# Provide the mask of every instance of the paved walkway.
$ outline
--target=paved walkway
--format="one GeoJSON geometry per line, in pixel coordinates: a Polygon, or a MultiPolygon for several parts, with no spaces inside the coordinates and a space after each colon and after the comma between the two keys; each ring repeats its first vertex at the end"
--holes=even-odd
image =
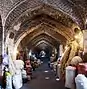
{"type": "Polygon", "coordinates": [[[55,75],[53,71],[51,70],[50,69],[47,64],[43,64],[37,69],[35,69],[37,70],[33,72],[33,79],[30,81],[24,84],[24,86],[20,89],[65,89],[64,84],[62,81],[57,81],[55,75]]]}

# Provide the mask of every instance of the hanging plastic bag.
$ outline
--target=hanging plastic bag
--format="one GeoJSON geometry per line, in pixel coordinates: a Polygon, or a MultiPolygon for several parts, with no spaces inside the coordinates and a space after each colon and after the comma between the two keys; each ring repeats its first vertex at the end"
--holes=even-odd
{"type": "Polygon", "coordinates": [[[24,62],[21,60],[14,60],[14,63],[16,70],[20,70],[24,68],[24,62]]]}
{"type": "Polygon", "coordinates": [[[9,58],[7,54],[5,53],[3,56],[3,63],[4,65],[8,65],[9,63],[9,58]]]}
{"type": "Polygon", "coordinates": [[[78,74],[76,78],[75,77],[76,89],[87,89],[87,77],[84,77],[86,76],[82,74],[78,74]]]}
{"type": "Polygon", "coordinates": [[[22,77],[21,73],[17,73],[19,74],[15,74],[13,77],[13,84],[15,88],[16,89],[20,89],[22,86],[22,77]]]}

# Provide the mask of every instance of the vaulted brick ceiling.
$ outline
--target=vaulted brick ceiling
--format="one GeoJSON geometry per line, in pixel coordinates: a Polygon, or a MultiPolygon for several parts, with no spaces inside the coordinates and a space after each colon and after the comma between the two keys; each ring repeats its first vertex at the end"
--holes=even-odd
{"type": "Polygon", "coordinates": [[[42,46],[42,42],[41,44],[40,41],[46,41],[44,42],[45,44],[45,46],[49,44],[51,47],[51,45],[56,47],[56,44],[63,43],[63,44],[67,42],[66,41],[72,40],[74,35],[74,29],[76,27],[78,27],[79,26],[82,30],[85,29],[86,25],[85,23],[87,16],[87,0],[2,0],[0,3],[0,10],[4,26],[5,32],[5,38],[9,31],[10,31],[14,33],[15,34],[14,38],[15,42],[16,43],[21,36],[25,33],[27,34],[26,37],[24,37],[20,43],[20,44],[24,44],[21,46],[36,46],[40,43],[42,46]],[[18,30],[15,30],[14,27],[18,25],[19,23],[20,25],[18,30]],[[31,44],[31,45],[29,44],[30,42],[31,44]],[[45,39],[40,39],[43,38],[45,39]],[[47,43],[45,43],[46,42],[47,40],[47,43]],[[29,34],[28,32],[29,30],[29,34]],[[50,42],[49,40],[50,38],[50,42]],[[74,28],[73,27],[74,25],[74,28]]]}
{"type": "Polygon", "coordinates": [[[84,20],[87,14],[87,0],[2,0],[0,4],[1,4],[0,6],[2,6],[1,12],[2,10],[3,12],[3,17],[7,17],[11,20],[9,22],[13,20],[14,20],[14,18],[20,15],[25,11],[28,9],[32,9],[32,8],[40,6],[45,4],[51,6],[56,9],[59,9],[63,12],[67,14],[75,21],[82,27],[84,27],[84,20]],[[9,18],[12,17],[12,19],[9,18]]]}

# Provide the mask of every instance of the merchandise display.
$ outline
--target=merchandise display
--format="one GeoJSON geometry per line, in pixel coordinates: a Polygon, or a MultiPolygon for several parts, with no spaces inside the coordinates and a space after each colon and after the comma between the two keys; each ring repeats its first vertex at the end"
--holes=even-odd
{"type": "Polygon", "coordinates": [[[74,79],[75,79],[76,68],[71,66],[67,66],[66,69],[65,82],[65,87],[67,88],[74,89],[75,85],[74,79]]]}
{"type": "Polygon", "coordinates": [[[76,89],[87,89],[87,77],[84,77],[86,76],[82,74],[78,74],[76,78],[75,77],[76,89]]]}

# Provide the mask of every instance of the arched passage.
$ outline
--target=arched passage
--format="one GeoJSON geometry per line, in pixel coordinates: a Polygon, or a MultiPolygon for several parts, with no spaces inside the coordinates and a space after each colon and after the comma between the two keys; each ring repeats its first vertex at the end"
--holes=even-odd
{"type": "MultiPolygon", "coordinates": [[[[17,48],[23,44],[22,47],[25,48],[26,46],[30,46],[27,48],[33,48],[37,46],[37,44],[43,41],[44,44],[48,44],[56,47],[56,44],[58,44],[58,42],[64,45],[66,45],[66,43],[74,39],[74,33],[75,35],[74,28],[79,26],[77,26],[77,25],[69,15],[67,15],[60,10],[61,9],[56,9],[47,5],[43,4],[45,5],[40,5],[36,7],[32,7],[30,10],[29,8],[19,15],[18,16],[18,17],[12,19],[13,22],[8,25],[6,21],[5,27],[7,31],[7,35],[9,32],[9,35],[7,39],[6,37],[7,42],[6,44],[9,49],[10,47],[9,52],[12,52],[14,49],[14,53],[11,53],[11,54],[13,57],[13,59],[16,59],[16,54],[15,50],[17,50],[17,48]],[[13,34],[13,36],[11,39],[10,35],[13,34]],[[47,42],[47,43],[44,42],[48,41],[47,42]],[[9,43],[9,48],[8,46],[9,43]],[[49,40],[50,38],[50,42],[49,40]],[[14,54],[15,52],[15,56],[14,54]],[[43,35],[44,34],[46,35],[43,35]],[[8,41],[9,40],[11,41],[8,41]]],[[[16,10],[12,11],[12,13],[10,13],[8,17],[12,17],[13,16],[9,16],[16,10]]],[[[10,18],[7,18],[7,22],[8,20],[10,18]]]]}
{"type": "MultiPolygon", "coordinates": [[[[6,0],[3,0],[1,6],[3,6],[1,10],[4,13],[0,13],[2,14],[3,22],[3,29],[5,33],[4,34],[3,41],[6,41],[2,43],[5,45],[5,48],[2,48],[7,52],[8,50],[9,60],[14,59],[16,59],[16,51],[19,50],[17,51],[21,50],[20,48],[24,49],[28,48],[29,51],[31,49],[35,51],[42,50],[50,51],[51,53],[53,47],[54,48],[58,49],[58,47],[61,43],[64,46],[68,43],[70,47],[70,50],[68,50],[69,55],[67,54],[62,58],[63,60],[62,64],[63,64],[62,70],[63,69],[65,69],[66,63],[68,66],[70,62],[73,56],[74,58],[75,54],[80,47],[78,45],[80,43],[82,44],[82,42],[77,42],[79,41],[77,40],[81,41],[82,38],[80,39],[74,37],[75,34],[76,36],[76,31],[75,33],[74,28],[79,28],[79,27],[83,29],[85,28],[85,21],[87,16],[85,15],[86,11],[84,11],[84,5],[83,7],[79,6],[81,5],[81,0],[79,4],[80,5],[75,5],[79,2],[75,0],[71,1],[71,0],[62,1],[64,0],[32,0],[34,1],[30,0],[9,0],[5,2],[4,1],[6,0]],[[11,5],[9,5],[8,1],[9,2],[11,2],[11,5]],[[5,7],[5,3],[8,3],[6,6],[5,7]],[[67,57],[66,57],[67,55],[69,56],[67,57]],[[79,10],[80,9],[82,10],[79,10]]],[[[80,32],[81,31],[77,32],[80,33],[80,32]]]]}

